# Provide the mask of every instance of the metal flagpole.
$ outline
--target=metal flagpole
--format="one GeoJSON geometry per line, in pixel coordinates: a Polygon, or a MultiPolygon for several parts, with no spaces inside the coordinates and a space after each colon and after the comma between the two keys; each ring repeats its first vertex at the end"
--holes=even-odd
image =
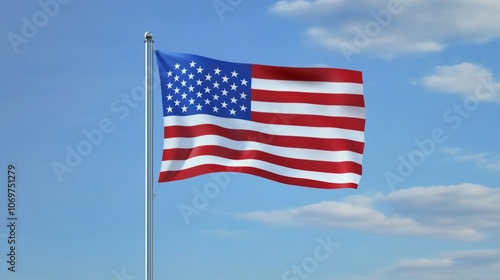
{"type": "Polygon", "coordinates": [[[145,34],[145,276],[144,280],[153,280],[153,34],[147,31],[145,34]]]}

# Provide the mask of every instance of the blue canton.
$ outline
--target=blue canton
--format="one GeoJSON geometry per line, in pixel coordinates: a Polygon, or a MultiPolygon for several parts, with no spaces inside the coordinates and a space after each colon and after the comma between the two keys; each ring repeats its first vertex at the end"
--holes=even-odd
{"type": "Polygon", "coordinates": [[[227,62],[194,55],[160,52],[158,56],[162,95],[164,116],[185,116],[197,114],[207,114],[220,117],[246,119],[250,120],[251,106],[251,65],[227,62]]]}

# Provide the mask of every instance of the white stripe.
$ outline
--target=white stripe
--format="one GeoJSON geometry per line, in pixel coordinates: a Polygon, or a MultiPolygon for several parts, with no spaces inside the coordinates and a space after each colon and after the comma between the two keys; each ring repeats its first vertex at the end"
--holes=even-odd
{"type": "Polygon", "coordinates": [[[275,125],[264,124],[245,120],[226,118],[203,114],[196,114],[198,115],[182,116],[170,116],[164,117],[164,124],[166,127],[175,125],[184,126],[190,126],[208,124],[212,124],[229,129],[249,130],[273,135],[286,136],[311,137],[325,139],[343,139],[364,142],[364,132],[346,129],[338,128],[312,127],[301,126],[283,125],[279,124],[275,125]]]}
{"type": "Polygon", "coordinates": [[[177,160],[163,161],[161,165],[161,171],[175,171],[182,170],[206,164],[214,164],[231,167],[253,167],[281,175],[289,177],[307,179],[315,178],[320,181],[332,183],[358,183],[360,179],[360,175],[353,173],[344,173],[340,174],[301,170],[281,166],[263,161],[253,159],[235,160],[229,160],[225,158],[221,158],[216,156],[199,156],[185,160],[177,160]]]}
{"type": "Polygon", "coordinates": [[[303,92],[326,93],[340,93],[363,94],[363,84],[355,83],[326,82],[293,81],[261,79],[257,78],[251,78],[251,85],[252,89],[257,89],[273,91],[280,91],[303,92]]]}
{"type": "Polygon", "coordinates": [[[206,135],[192,138],[186,138],[180,137],[164,139],[164,149],[174,149],[178,148],[185,149],[191,149],[196,147],[207,146],[211,145],[224,147],[230,149],[240,151],[257,150],[264,151],[268,153],[283,157],[307,160],[313,160],[331,162],[338,162],[351,161],[361,164],[363,155],[350,151],[330,151],[276,146],[252,141],[237,141],[216,135],[206,135]]]}
{"type": "Polygon", "coordinates": [[[280,103],[269,102],[251,101],[252,111],[261,112],[278,113],[291,114],[314,115],[322,116],[339,117],[347,117],[364,119],[366,115],[365,108],[361,107],[347,106],[319,105],[312,104],[298,103],[286,103],[278,102],[280,103]]]}

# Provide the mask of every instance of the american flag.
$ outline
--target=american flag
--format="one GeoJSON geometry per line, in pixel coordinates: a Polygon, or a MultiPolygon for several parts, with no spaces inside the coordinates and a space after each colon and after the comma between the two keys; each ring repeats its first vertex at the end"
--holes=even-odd
{"type": "Polygon", "coordinates": [[[285,184],[317,188],[357,188],[361,176],[364,142],[365,112],[363,94],[362,73],[358,71],[329,68],[297,68],[226,62],[195,55],[157,51],[156,54],[161,83],[164,124],[164,145],[159,182],[165,182],[184,179],[212,172],[241,172],[262,177],[285,184]]]}

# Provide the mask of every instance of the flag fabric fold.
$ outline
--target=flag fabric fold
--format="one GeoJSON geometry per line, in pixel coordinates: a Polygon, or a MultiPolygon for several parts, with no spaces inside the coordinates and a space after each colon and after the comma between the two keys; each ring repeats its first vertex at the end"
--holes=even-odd
{"type": "Polygon", "coordinates": [[[362,161],[364,146],[365,108],[363,94],[362,73],[358,71],[330,68],[306,68],[274,66],[228,62],[190,54],[157,51],[156,54],[161,84],[164,125],[164,143],[159,182],[165,182],[179,180],[214,172],[240,172],[259,176],[285,184],[317,188],[357,188],[362,174],[362,161]]]}

